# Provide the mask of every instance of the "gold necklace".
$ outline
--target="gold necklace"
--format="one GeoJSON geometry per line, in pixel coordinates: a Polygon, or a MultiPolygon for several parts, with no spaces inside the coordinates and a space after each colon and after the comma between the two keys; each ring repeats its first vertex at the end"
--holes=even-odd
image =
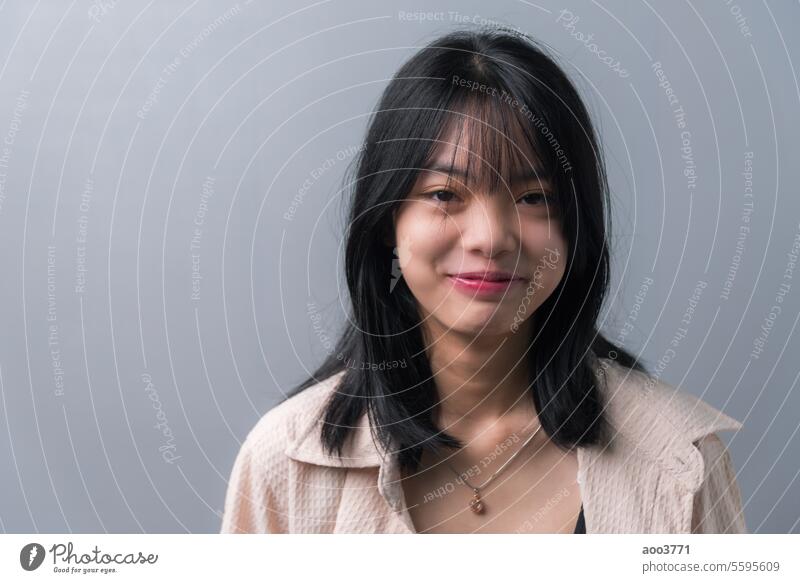
{"type": "Polygon", "coordinates": [[[501,472],[505,469],[530,442],[534,438],[541,428],[541,424],[526,440],[520,448],[496,471],[480,486],[473,486],[446,461],[445,463],[467,487],[473,490],[473,496],[469,503],[469,508],[476,514],[482,514],[485,510],[485,504],[480,495],[480,491],[484,488],[501,472]]]}

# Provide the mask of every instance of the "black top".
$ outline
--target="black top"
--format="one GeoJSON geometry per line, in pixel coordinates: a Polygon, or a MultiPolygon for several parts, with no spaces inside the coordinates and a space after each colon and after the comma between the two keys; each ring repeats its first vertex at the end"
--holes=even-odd
{"type": "Polygon", "coordinates": [[[579,514],[574,532],[574,534],[586,534],[585,519],[584,517],[583,506],[581,505],[580,513],[579,514]]]}

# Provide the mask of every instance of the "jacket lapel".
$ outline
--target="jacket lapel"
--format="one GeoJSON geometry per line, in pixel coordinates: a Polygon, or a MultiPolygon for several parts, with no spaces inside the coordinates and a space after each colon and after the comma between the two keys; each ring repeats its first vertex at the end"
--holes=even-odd
{"type": "Polygon", "coordinates": [[[658,380],[628,369],[606,359],[601,359],[602,384],[612,434],[608,447],[579,448],[579,475],[588,532],[651,533],[690,533],[694,496],[702,484],[706,464],[693,442],[708,434],[724,430],[738,430],[742,424],[699,399],[658,380]]]}
{"type": "Polygon", "coordinates": [[[363,414],[351,433],[343,448],[341,457],[327,455],[320,441],[320,434],[322,427],[322,418],[327,400],[345,371],[343,371],[325,380],[321,384],[305,389],[309,391],[318,391],[318,398],[315,398],[309,414],[299,423],[294,437],[288,441],[284,453],[291,458],[303,462],[323,466],[354,468],[379,467],[386,454],[373,439],[367,415],[363,414]]]}

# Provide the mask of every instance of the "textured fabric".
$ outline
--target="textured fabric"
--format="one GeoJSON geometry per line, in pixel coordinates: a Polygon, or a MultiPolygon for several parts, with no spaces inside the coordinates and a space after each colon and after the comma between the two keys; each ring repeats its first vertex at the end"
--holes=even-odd
{"type": "MultiPolygon", "coordinates": [[[[586,533],[746,533],[739,490],[730,456],[716,431],[741,429],[742,424],[697,398],[660,381],[623,367],[609,360],[600,359],[601,386],[613,435],[608,446],[578,448],[578,478],[586,533]]],[[[405,504],[396,455],[386,453],[372,437],[365,413],[347,441],[341,458],[325,454],[319,436],[325,402],[344,372],[339,373],[288,399],[265,414],[247,436],[235,460],[226,496],[221,533],[415,533],[414,527],[405,504]]]]}

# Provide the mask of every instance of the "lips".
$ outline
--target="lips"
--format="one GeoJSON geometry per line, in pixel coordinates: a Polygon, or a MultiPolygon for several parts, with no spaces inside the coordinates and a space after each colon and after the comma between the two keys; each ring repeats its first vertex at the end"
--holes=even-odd
{"type": "Polygon", "coordinates": [[[492,272],[471,272],[452,274],[448,276],[455,288],[474,296],[496,296],[504,294],[509,291],[509,288],[527,281],[524,277],[508,272],[503,272],[496,271],[492,272]]]}
{"type": "Polygon", "coordinates": [[[477,271],[475,272],[465,272],[454,274],[450,274],[451,277],[463,280],[470,280],[496,282],[519,280],[525,280],[525,278],[510,272],[500,271],[477,271]]]}

